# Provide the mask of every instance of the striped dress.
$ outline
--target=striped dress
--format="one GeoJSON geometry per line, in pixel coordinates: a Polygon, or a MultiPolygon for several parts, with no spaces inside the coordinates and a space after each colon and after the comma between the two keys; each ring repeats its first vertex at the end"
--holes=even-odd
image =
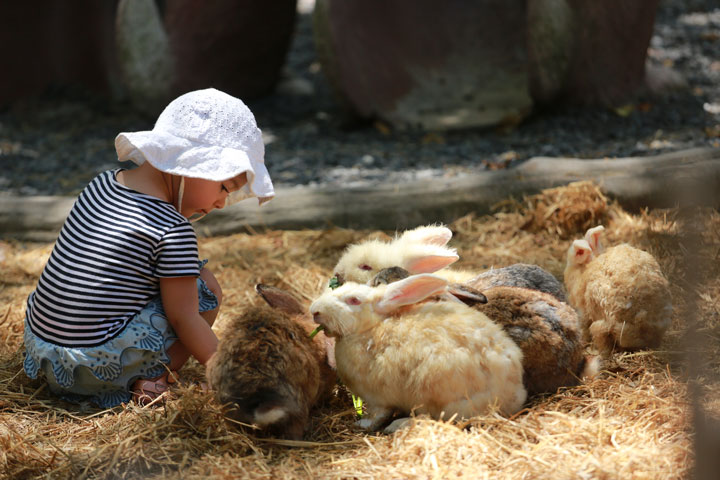
{"type": "Polygon", "coordinates": [[[98,346],[118,335],[132,318],[154,297],[159,296],[159,278],[199,276],[197,237],[192,226],[170,203],[132,190],[117,182],[116,175],[120,170],[116,169],[99,174],[82,192],[70,212],[34,292],[28,298],[26,316],[31,331],[45,341],[65,347],[87,347],[98,346]]]}

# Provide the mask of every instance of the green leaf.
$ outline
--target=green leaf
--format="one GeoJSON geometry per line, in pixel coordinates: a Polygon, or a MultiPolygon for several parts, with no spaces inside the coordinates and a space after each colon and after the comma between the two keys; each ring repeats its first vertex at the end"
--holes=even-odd
{"type": "Polygon", "coordinates": [[[363,414],[363,408],[362,410],[363,403],[362,399],[360,397],[356,396],[353,394],[351,394],[354,408],[359,419],[363,414]]]}
{"type": "Polygon", "coordinates": [[[309,338],[312,339],[315,335],[316,337],[317,333],[325,329],[323,325],[319,325],[310,333],[309,338]]]}

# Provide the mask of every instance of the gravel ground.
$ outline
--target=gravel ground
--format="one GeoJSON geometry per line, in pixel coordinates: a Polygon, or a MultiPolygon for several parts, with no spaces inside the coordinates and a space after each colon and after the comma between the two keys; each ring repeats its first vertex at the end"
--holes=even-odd
{"type": "MultiPolygon", "coordinates": [[[[689,87],[658,96],[639,99],[639,107],[626,116],[604,109],[564,108],[537,113],[511,131],[481,130],[446,133],[390,132],[373,124],[350,124],[334,102],[315,56],[309,13],[300,14],[283,79],[274,95],[249,102],[266,139],[266,161],[276,186],[309,185],[369,185],[383,181],[401,182],[419,178],[460,175],[464,172],[498,168],[510,168],[533,156],[555,156],[589,158],[639,156],[702,146],[720,146],[720,8],[715,0],[662,0],[649,52],[650,63],[671,67],[685,78],[689,87]]],[[[138,114],[122,103],[109,103],[80,91],[51,91],[42,97],[19,102],[0,112],[0,195],[76,195],[96,173],[118,165],[112,141],[118,132],[151,129],[155,119],[138,114]]]]}

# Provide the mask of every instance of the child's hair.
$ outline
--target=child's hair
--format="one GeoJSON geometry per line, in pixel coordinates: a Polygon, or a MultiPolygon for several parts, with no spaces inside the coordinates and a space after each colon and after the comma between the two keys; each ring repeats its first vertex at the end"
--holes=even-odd
{"type": "Polygon", "coordinates": [[[183,177],[191,177],[217,181],[227,180],[243,173],[247,175],[246,187],[228,196],[228,204],[250,197],[257,197],[260,205],[274,197],[274,189],[264,161],[264,146],[260,130],[251,111],[241,100],[213,88],[188,92],[173,101],[162,111],[152,131],[128,132],[120,133],[114,141],[119,161],[132,161],[139,165],[147,161],[158,170],[183,177]]]}

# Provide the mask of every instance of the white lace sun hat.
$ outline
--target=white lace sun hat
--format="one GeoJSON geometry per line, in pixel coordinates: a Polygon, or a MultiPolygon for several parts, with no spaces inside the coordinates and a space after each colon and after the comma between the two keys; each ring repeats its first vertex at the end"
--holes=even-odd
{"type": "Polygon", "coordinates": [[[186,93],[173,101],[162,111],[152,131],[126,132],[116,135],[115,146],[119,161],[132,161],[139,165],[147,161],[158,170],[175,175],[218,181],[227,180],[245,172],[247,176],[247,187],[229,195],[227,205],[249,197],[257,197],[260,205],[274,197],[274,189],[264,161],[264,146],[260,130],[251,111],[241,100],[213,88],[186,93]]]}

